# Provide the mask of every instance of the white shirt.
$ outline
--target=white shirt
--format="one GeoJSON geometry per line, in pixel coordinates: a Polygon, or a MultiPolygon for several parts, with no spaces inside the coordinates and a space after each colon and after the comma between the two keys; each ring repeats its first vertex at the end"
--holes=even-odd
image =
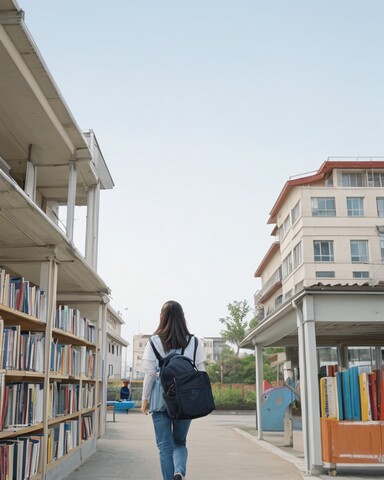
{"type": "MultiPolygon", "coordinates": [[[[159,366],[158,361],[150,343],[150,341],[148,341],[145,348],[141,366],[145,371],[145,375],[143,385],[142,399],[148,400],[151,394],[152,388],[159,366]]],[[[195,341],[198,340],[198,345],[195,360],[196,367],[201,371],[205,370],[204,360],[207,358],[204,350],[202,341],[194,337],[193,336],[187,347],[185,348],[184,355],[192,359],[194,355],[195,341]]],[[[162,342],[157,334],[151,337],[154,344],[160,355],[163,357],[167,356],[170,352],[165,353],[162,342]]],[[[174,351],[181,352],[181,349],[177,350],[171,350],[174,351]]]]}

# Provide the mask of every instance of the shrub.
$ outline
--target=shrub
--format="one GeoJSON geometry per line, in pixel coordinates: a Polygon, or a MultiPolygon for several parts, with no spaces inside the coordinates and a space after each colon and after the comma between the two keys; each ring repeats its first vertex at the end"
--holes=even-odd
{"type": "Polygon", "coordinates": [[[248,391],[241,385],[235,387],[231,385],[214,384],[212,387],[213,394],[217,411],[218,410],[254,410],[256,407],[255,391],[248,391]]]}

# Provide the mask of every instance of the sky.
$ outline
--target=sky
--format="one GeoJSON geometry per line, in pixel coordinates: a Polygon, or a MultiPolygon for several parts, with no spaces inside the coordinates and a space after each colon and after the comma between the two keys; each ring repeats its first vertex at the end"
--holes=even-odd
{"type": "MultiPolygon", "coordinates": [[[[227,315],[227,304],[245,299],[253,307],[253,295],[261,286],[253,274],[273,241],[271,225],[267,225],[269,213],[289,177],[317,170],[329,157],[384,156],[384,28],[384,1],[378,0],[117,0],[110,2],[97,0],[17,0],[25,15],[25,22],[76,121],[83,130],[94,130],[116,188],[101,192],[98,273],[111,289],[111,305],[124,314],[123,334],[130,342],[133,334],[154,332],[163,302],[172,299],[182,303],[190,330],[198,336],[218,336],[223,326],[218,320],[227,315]]],[[[75,228],[81,229],[81,215],[75,228]]]]}

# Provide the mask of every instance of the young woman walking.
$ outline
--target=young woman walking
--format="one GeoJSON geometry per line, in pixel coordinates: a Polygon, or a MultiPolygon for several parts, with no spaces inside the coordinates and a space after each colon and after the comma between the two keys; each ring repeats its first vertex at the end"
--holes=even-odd
{"type": "MultiPolygon", "coordinates": [[[[149,341],[144,352],[142,366],[145,371],[141,409],[143,413],[151,413],[154,426],[156,441],[160,457],[160,462],[163,480],[184,480],[186,473],[187,458],[188,454],[186,443],[187,436],[191,421],[185,419],[173,420],[168,415],[162,395],[158,376],[159,364],[149,341]]],[[[191,335],[188,329],[182,307],[177,301],[167,301],[161,309],[159,325],[151,338],[156,348],[162,357],[166,356],[172,352],[184,350],[184,354],[193,360],[194,353],[194,341],[190,341],[191,335]]],[[[199,340],[196,355],[195,362],[198,370],[204,370],[205,353],[202,344],[199,340]]]]}

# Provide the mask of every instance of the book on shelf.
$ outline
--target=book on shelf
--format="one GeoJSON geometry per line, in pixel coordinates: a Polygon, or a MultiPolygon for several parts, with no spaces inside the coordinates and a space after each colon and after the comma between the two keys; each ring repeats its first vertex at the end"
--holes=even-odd
{"type": "Polygon", "coordinates": [[[321,416],[324,418],[335,418],[339,420],[360,421],[371,421],[384,420],[381,416],[382,414],[384,418],[384,368],[371,371],[367,366],[354,366],[348,369],[340,371],[335,371],[335,377],[321,377],[319,386],[320,392],[320,400],[321,416]]]}
{"type": "Polygon", "coordinates": [[[33,284],[26,279],[20,276],[12,276],[0,267],[0,304],[35,317],[45,322],[46,321],[47,297],[43,289],[33,284]]]}

